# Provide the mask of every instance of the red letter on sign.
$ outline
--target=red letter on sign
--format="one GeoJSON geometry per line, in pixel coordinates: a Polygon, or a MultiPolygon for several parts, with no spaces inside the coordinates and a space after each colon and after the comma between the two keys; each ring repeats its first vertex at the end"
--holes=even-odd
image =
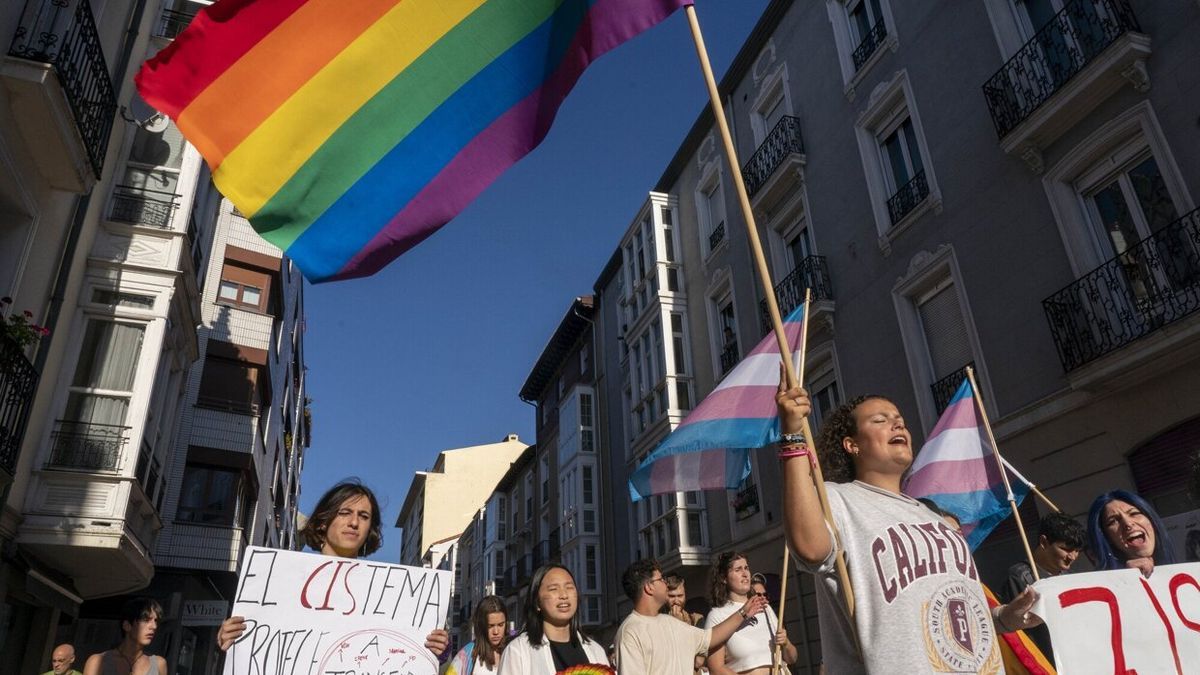
{"type": "Polygon", "coordinates": [[[1115,594],[1107,588],[1099,587],[1071,589],[1059,594],[1060,607],[1064,608],[1088,602],[1100,602],[1108,604],[1111,622],[1111,634],[1110,639],[1114,662],[1114,675],[1137,675],[1136,671],[1126,668],[1123,650],[1121,623],[1118,603],[1115,594]]]}
{"type": "Polygon", "coordinates": [[[1194,631],[1200,632],[1200,622],[1193,621],[1184,615],[1178,599],[1178,592],[1180,587],[1186,585],[1190,585],[1200,591],[1200,585],[1194,577],[1185,573],[1181,573],[1172,578],[1169,584],[1169,589],[1174,608],[1181,621],[1189,628],[1194,631]]]}
{"type": "Polygon", "coordinates": [[[1183,673],[1179,659],[1178,650],[1175,639],[1175,634],[1168,618],[1160,603],[1154,595],[1149,585],[1144,579],[1140,579],[1146,593],[1149,597],[1154,607],[1166,629],[1175,665],[1178,675],[1183,675],[1183,673]]]}

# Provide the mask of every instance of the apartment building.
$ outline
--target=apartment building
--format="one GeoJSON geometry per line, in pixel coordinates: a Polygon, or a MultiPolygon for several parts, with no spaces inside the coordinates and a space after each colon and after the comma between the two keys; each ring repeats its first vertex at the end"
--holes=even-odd
{"type": "Polygon", "coordinates": [[[144,59],[168,44],[201,5],[185,3],[26,0],[0,9],[0,35],[11,39],[0,91],[0,156],[4,219],[0,226],[0,291],[53,331],[37,344],[20,349],[4,336],[0,375],[0,432],[6,489],[0,529],[8,552],[3,560],[0,671],[41,672],[57,642],[74,642],[80,659],[112,645],[120,631],[115,609],[131,593],[157,596],[167,609],[154,647],[177,673],[216,673],[214,615],[228,609],[241,550],[248,544],[293,546],[300,468],[310,422],[303,385],[302,284],[299,273],[215,192],[203,161],[170,121],[140,102],[131,79],[144,59]]]}
{"type": "Polygon", "coordinates": [[[8,45],[0,76],[0,293],[13,299],[6,311],[26,311],[52,331],[35,345],[18,345],[6,333],[0,340],[0,481],[5,485],[0,531],[6,549],[0,579],[0,671],[43,671],[55,642],[85,620],[92,600],[146,589],[154,572],[153,553],[162,524],[166,480],[188,367],[198,356],[199,293],[196,270],[206,260],[201,222],[193,222],[196,187],[206,182],[199,158],[165,119],[134,118],[132,75],[145,55],[157,48],[153,38],[159,3],[30,1],[6,3],[0,11],[0,37],[8,45]]]}
{"type": "Polygon", "coordinates": [[[527,447],[515,434],[508,434],[501,442],[440,451],[431,471],[418,472],[414,475],[395,525],[403,529],[400,557],[400,564],[420,566],[434,545],[460,535],[471,519],[491,494],[497,482],[527,447]]]}
{"type": "MultiPolygon", "coordinates": [[[[830,0],[824,3],[772,2],[719,85],[781,308],[786,314],[812,289],[806,385],[813,396],[816,422],[848,395],[883,392],[899,403],[918,442],[928,433],[970,364],[975,370],[1003,452],[1065,511],[1080,516],[1098,493],[1120,487],[1145,494],[1169,520],[1194,514],[1186,490],[1192,456],[1200,446],[1200,398],[1191,384],[1200,369],[1200,252],[1195,201],[1200,155],[1192,139],[1200,75],[1186,66],[1198,56],[1189,35],[1200,19],[1200,5],[1116,0],[992,0],[909,4],[885,0],[830,0]]],[[[607,470],[614,486],[767,331],[763,303],[732,181],[711,114],[703,110],[596,283],[601,425],[615,458],[607,470]]],[[[635,505],[615,504],[614,524],[633,523],[616,540],[617,572],[631,558],[653,554],[694,584],[712,552],[746,550],[755,571],[777,572],[782,543],[778,525],[779,485],[768,454],[755,458],[750,479],[735,492],[657,497],[635,505]],[[687,530],[698,512],[701,549],[687,530]]],[[[797,672],[815,672],[819,657],[810,582],[801,575],[784,621],[803,650],[797,672]]],[[[1021,555],[1012,525],[1001,526],[976,554],[987,579],[1021,555]]],[[[1046,509],[1030,500],[1021,509],[1031,518],[1046,509]]]]}

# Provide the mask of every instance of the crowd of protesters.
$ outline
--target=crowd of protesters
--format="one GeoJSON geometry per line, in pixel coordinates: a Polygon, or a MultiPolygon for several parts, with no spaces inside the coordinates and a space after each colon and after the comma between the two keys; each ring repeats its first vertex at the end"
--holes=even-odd
{"type": "MultiPolygon", "coordinates": [[[[1030,559],[1013,563],[993,594],[981,578],[961,531],[959,516],[934,501],[913,499],[901,492],[901,479],[913,461],[912,438],[896,405],[883,396],[857,397],[829,413],[817,439],[800,436],[801,422],[810,410],[806,392],[780,384],[777,401],[782,438],[779,450],[785,535],[800,569],[815,576],[823,673],[923,672],[937,656],[936,644],[928,640],[929,607],[952,587],[975,620],[991,623],[964,663],[969,671],[1000,672],[1009,659],[1002,636],[1023,630],[1053,664],[1050,634],[1030,611],[1036,599],[1033,580],[1068,573],[1083,551],[1098,570],[1133,568],[1149,577],[1157,565],[1175,563],[1174,550],[1162,520],[1142,497],[1117,489],[1095,499],[1084,525],[1066,514],[1050,513],[1039,522],[1030,559]],[[915,532],[945,550],[945,564],[929,564],[918,573],[890,578],[878,561],[915,532]],[[812,476],[814,454],[820,457],[837,537],[825,522],[812,476]],[[836,561],[843,558],[858,601],[854,616],[848,614],[836,561]]],[[[427,635],[425,648],[445,662],[441,672],[451,675],[551,675],[575,667],[596,666],[595,672],[646,673],[674,675],[768,675],[775,665],[794,665],[801,656],[769,601],[766,577],[752,571],[746,554],[730,550],[714,556],[705,597],[689,596],[684,579],[650,559],[637,560],[624,571],[621,584],[633,608],[608,645],[582,631],[579,596],[571,570],[555,562],[537,569],[528,583],[521,622],[510,616],[502,599],[490,595],[477,604],[470,620],[474,639],[454,655],[446,654],[450,635],[440,628],[427,635]]],[[[363,484],[349,480],[333,487],[321,498],[301,534],[311,549],[327,555],[353,559],[374,553],[382,543],[381,514],[376,496],[363,484]]],[[[88,657],[82,675],[168,675],[165,660],[146,652],[163,614],[159,603],[140,597],[127,603],[122,613],[122,641],[114,649],[88,657]]],[[[218,630],[218,647],[225,651],[245,634],[245,618],[233,615],[218,630]]],[[[55,675],[74,675],[71,644],[53,650],[55,675]]]]}

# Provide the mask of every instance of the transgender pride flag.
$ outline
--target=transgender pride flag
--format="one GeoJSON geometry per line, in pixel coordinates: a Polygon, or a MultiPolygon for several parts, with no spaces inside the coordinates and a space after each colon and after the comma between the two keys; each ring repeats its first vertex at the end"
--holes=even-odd
{"type": "MultiPolygon", "coordinates": [[[[778,390],[780,354],[773,331],[761,341],[642,463],[628,481],[633,502],[651,495],[681,491],[736,488],[750,473],[749,449],[762,447],[777,442],[779,437],[775,397],[778,390]]],[[[804,307],[802,303],[783,321],[788,343],[798,353],[802,343],[804,307]]]]}
{"type": "MultiPolygon", "coordinates": [[[[969,379],[964,379],[912,466],[903,486],[904,493],[915,498],[928,498],[959,518],[970,547],[974,550],[997,525],[1012,513],[996,458],[980,415],[969,379]]],[[[1017,504],[1029,493],[1029,486],[1020,475],[1010,470],[1010,481],[1017,504]]]]}

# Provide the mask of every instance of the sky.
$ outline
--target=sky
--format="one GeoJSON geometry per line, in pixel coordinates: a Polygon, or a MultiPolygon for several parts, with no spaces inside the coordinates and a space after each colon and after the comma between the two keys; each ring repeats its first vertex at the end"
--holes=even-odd
{"type": "MultiPolygon", "coordinates": [[[[496,442],[515,432],[525,443],[534,443],[535,410],[517,396],[535,361],[576,296],[587,295],[639,209],[708,99],[683,11],[591,64],[563,105],[545,142],[503,175],[451,223],[372,277],[305,287],[305,356],[313,419],[312,443],[305,457],[299,507],[308,514],[325,489],[347,477],[359,477],[378,494],[383,512],[384,544],[374,559],[398,561],[401,537],[394,525],[415,471],[430,469],[440,450],[496,442]]],[[[718,81],[769,0],[697,0],[697,13],[718,81]]]]}

